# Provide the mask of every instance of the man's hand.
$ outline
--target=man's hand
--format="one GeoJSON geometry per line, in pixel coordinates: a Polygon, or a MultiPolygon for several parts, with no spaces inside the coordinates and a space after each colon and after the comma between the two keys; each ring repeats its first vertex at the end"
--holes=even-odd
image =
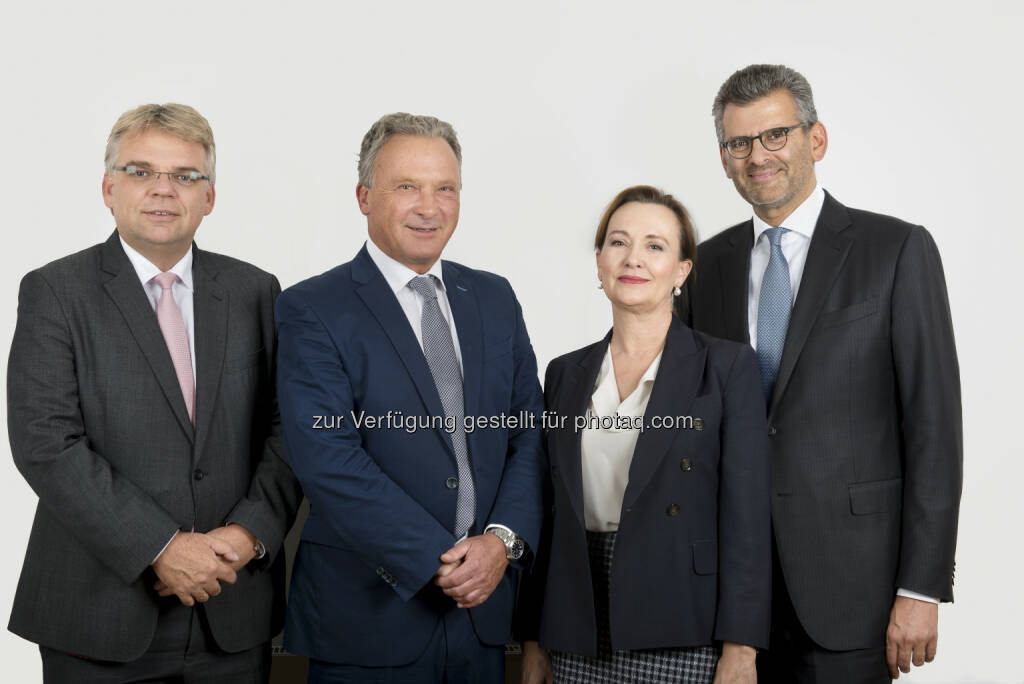
{"type": "Polygon", "coordinates": [[[902,596],[897,596],[894,602],[886,635],[886,657],[890,674],[893,679],[898,679],[900,671],[910,673],[911,658],[915,666],[920,667],[934,660],[937,646],[937,634],[938,604],[902,596]]]}
{"type": "Polygon", "coordinates": [[[230,544],[220,539],[203,534],[179,532],[152,565],[159,579],[154,588],[160,596],[176,595],[184,606],[192,606],[197,601],[201,603],[222,592],[219,582],[235,583],[236,573],[229,564],[238,561],[239,557],[230,544]]]}
{"type": "Polygon", "coordinates": [[[553,674],[549,654],[539,646],[538,641],[522,641],[522,668],[520,684],[553,684],[553,674]]]}
{"type": "Polygon", "coordinates": [[[435,582],[449,596],[455,600],[459,608],[470,608],[480,605],[487,599],[502,577],[508,564],[504,543],[494,534],[482,534],[465,539],[443,554],[440,558],[442,564],[436,574],[435,582]]]}
{"type": "Polygon", "coordinates": [[[724,641],[721,654],[716,669],[713,684],[756,684],[757,680],[756,663],[756,651],[753,647],[741,644],[724,641]]]}
{"type": "Polygon", "coordinates": [[[240,524],[232,523],[228,525],[211,530],[206,534],[229,543],[239,559],[230,563],[232,569],[238,572],[250,561],[254,558],[256,553],[255,548],[258,543],[256,537],[240,524]]]}

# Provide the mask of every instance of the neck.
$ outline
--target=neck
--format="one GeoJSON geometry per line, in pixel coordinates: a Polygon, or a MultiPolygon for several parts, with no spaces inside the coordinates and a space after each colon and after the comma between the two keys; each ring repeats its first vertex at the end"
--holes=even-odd
{"type": "Polygon", "coordinates": [[[191,243],[183,247],[178,245],[166,246],[136,243],[125,238],[125,242],[141,255],[149,261],[162,272],[166,272],[176,265],[188,252],[191,247],[191,243]]]}
{"type": "Polygon", "coordinates": [[[804,191],[783,206],[777,207],[764,205],[764,206],[753,205],[753,210],[756,215],[766,223],[773,227],[778,227],[800,206],[807,200],[814,190],[816,186],[816,182],[812,182],[804,191]]]}
{"type": "Polygon", "coordinates": [[[625,354],[629,356],[640,356],[653,355],[663,347],[672,319],[671,304],[652,311],[644,312],[635,312],[613,307],[613,332],[611,344],[613,354],[625,354]]]}

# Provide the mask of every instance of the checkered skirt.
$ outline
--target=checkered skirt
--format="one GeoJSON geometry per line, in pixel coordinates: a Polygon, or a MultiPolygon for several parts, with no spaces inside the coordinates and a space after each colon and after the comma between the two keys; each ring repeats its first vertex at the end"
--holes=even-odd
{"type": "Polygon", "coordinates": [[[587,536],[598,630],[598,655],[594,657],[556,651],[550,653],[555,684],[588,684],[659,683],[707,684],[712,682],[718,657],[718,650],[712,646],[640,650],[611,650],[609,618],[609,579],[616,536],[615,532],[603,533],[587,531],[587,536]]]}

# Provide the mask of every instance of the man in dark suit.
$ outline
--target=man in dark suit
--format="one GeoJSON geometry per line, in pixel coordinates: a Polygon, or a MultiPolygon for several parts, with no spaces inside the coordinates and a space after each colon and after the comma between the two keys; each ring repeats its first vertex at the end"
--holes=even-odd
{"type": "Polygon", "coordinates": [[[214,204],[215,143],[208,122],[190,106],[145,105],[121,115],[108,140],[102,191],[118,228],[107,241],[44,266],[23,278],[8,371],[9,431],[15,463],[40,498],[8,629],[40,645],[46,682],[208,681],[261,682],[269,676],[269,640],[283,624],[283,541],[302,495],[283,455],[274,391],[275,359],[274,301],[280,289],[275,277],[250,265],[194,247],[193,235],[214,204]]]}
{"type": "Polygon", "coordinates": [[[784,66],[754,65],[733,74],[720,89],[713,108],[723,169],[752,208],[755,216],[702,243],[684,313],[698,331],[751,344],[757,350],[767,404],[772,461],[772,513],[775,547],[773,626],[770,650],[759,659],[761,682],[882,682],[934,659],[937,637],[937,602],[952,600],[952,582],[962,470],[962,434],[958,365],[942,267],[936,246],[926,229],[886,216],[846,208],[816,184],[814,165],[826,155],[827,135],[815,112],[810,86],[800,74],[784,66]]]}
{"type": "Polygon", "coordinates": [[[534,356],[515,295],[506,279],[439,259],[459,220],[461,150],[452,127],[434,117],[393,114],[376,121],[362,141],[356,195],[371,238],[353,260],[284,291],[277,306],[280,341],[279,384],[283,431],[292,464],[311,504],[293,574],[285,635],[288,650],[310,656],[310,681],[402,681],[503,682],[504,644],[509,638],[515,587],[514,564],[536,547],[541,519],[541,492],[545,466],[539,432],[542,401],[534,356]]]}

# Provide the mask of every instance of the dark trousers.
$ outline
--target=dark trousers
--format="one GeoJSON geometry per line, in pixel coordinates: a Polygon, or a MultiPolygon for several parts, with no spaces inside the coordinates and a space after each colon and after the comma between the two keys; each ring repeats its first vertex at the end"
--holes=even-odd
{"type": "MultiPolygon", "coordinates": [[[[776,550],[773,542],[773,586],[772,619],[769,650],[757,655],[758,684],[891,684],[885,657],[884,634],[879,634],[879,647],[846,651],[832,651],[821,647],[806,633],[795,611],[783,577],[776,550]]],[[[844,587],[836,587],[836,591],[842,591],[844,587]]]]}
{"type": "Polygon", "coordinates": [[[212,635],[202,607],[190,608],[183,606],[175,598],[163,600],[157,628],[149,648],[139,659],[125,663],[93,660],[41,646],[44,684],[267,684],[270,670],[270,642],[239,653],[226,653],[218,647],[212,635]]]}
{"type": "Polygon", "coordinates": [[[431,683],[504,684],[504,646],[486,646],[479,641],[466,610],[453,607],[439,621],[423,653],[410,664],[392,667],[366,667],[331,663],[326,661],[310,659],[307,684],[371,683],[376,684],[390,683],[415,684],[431,683]]]}

